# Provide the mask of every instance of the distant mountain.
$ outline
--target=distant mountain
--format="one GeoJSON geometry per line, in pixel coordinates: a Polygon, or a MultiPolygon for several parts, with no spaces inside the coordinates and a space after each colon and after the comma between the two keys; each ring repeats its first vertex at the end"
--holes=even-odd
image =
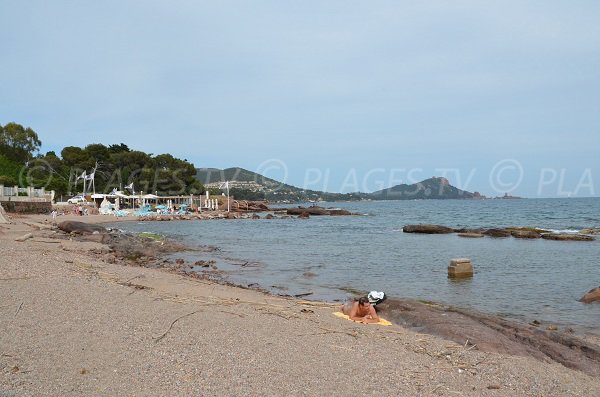
{"type": "Polygon", "coordinates": [[[473,193],[459,189],[451,185],[447,179],[442,177],[433,177],[426,180],[413,184],[403,184],[371,193],[371,198],[375,200],[400,200],[423,199],[465,199],[482,198],[477,192],[473,193]]]}
{"type": "Polygon", "coordinates": [[[288,203],[314,201],[353,201],[366,199],[369,194],[355,193],[342,194],[338,193],[332,193],[303,189],[277,181],[254,172],[238,167],[224,169],[208,168],[197,169],[196,178],[209,189],[214,188],[220,189],[224,181],[229,181],[230,194],[239,199],[247,199],[252,200],[265,199],[272,202],[288,203]]]}
{"type": "Polygon", "coordinates": [[[267,188],[277,188],[283,186],[288,186],[293,188],[293,186],[283,184],[283,183],[248,170],[237,167],[224,169],[210,168],[202,168],[196,169],[196,179],[197,179],[206,186],[210,187],[216,184],[220,184],[226,181],[237,182],[244,182],[247,184],[254,184],[267,188]]]}
{"type": "Polygon", "coordinates": [[[264,199],[275,202],[338,201],[379,200],[443,199],[472,199],[485,198],[478,194],[465,191],[452,186],[446,178],[434,177],[411,185],[403,184],[371,193],[351,193],[343,194],[301,189],[275,180],[242,168],[236,167],[224,169],[208,168],[197,169],[196,178],[208,188],[219,189],[225,181],[229,181],[230,193],[238,199],[264,199]]]}

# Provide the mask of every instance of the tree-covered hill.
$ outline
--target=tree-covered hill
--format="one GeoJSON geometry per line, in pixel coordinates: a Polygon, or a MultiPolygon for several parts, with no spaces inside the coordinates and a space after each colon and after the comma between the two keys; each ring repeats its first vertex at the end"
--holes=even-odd
{"type": "Polygon", "coordinates": [[[474,198],[474,194],[470,192],[459,189],[451,185],[447,179],[442,177],[433,177],[414,184],[403,184],[371,193],[371,198],[375,200],[402,200],[425,199],[469,199],[474,198]]]}

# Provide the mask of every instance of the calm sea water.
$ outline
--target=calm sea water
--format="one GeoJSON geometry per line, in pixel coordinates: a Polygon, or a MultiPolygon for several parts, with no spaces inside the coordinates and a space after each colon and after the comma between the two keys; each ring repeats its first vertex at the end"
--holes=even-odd
{"type": "MultiPolygon", "coordinates": [[[[600,304],[585,305],[576,301],[587,291],[600,285],[600,240],[592,242],[563,242],[559,241],[481,238],[477,239],[461,238],[455,235],[423,235],[402,233],[405,224],[431,223],[454,227],[492,227],[523,226],[566,231],[600,227],[600,198],[584,199],[538,199],[471,201],[451,200],[327,203],[322,206],[348,209],[366,216],[326,217],[312,217],[307,220],[292,219],[256,220],[213,220],[209,221],[121,223],[116,227],[133,232],[153,232],[165,235],[194,246],[207,245],[218,246],[222,251],[211,255],[230,281],[245,285],[253,283],[276,293],[297,294],[313,290],[311,298],[332,300],[347,298],[346,288],[385,291],[389,296],[414,298],[442,302],[524,321],[541,320],[561,325],[600,330],[600,304]],[[474,278],[456,282],[447,278],[447,268],[450,258],[469,257],[475,268],[474,278]],[[250,262],[250,266],[240,267],[244,262],[250,262]]],[[[176,255],[188,260],[209,259],[206,254],[189,253],[176,255]]]]}

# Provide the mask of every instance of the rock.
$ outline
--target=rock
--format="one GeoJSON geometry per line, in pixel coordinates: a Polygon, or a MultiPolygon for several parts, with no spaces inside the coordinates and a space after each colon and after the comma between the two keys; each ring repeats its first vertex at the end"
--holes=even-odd
{"type": "Polygon", "coordinates": [[[578,233],[585,234],[600,234],[600,229],[597,229],[589,228],[587,229],[583,229],[578,233]]]}
{"type": "Polygon", "coordinates": [[[214,261],[209,261],[199,260],[194,263],[194,266],[204,267],[208,267],[212,264],[210,263],[214,263],[214,261]]]}
{"type": "Polygon", "coordinates": [[[344,216],[351,215],[353,214],[349,211],[340,209],[335,209],[337,210],[330,210],[330,215],[335,216],[344,216]]]}
{"type": "Polygon", "coordinates": [[[299,220],[300,219],[308,219],[310,216],[308,212],[303,212],[298,215],[299,220]]]}
{"type": "Polygon", "coordinates": [[[98,225],[75,221],[64,221],[57,225],[59,229],[67,233],[84,234],[93,234],[95,230],[99,233],[103,234],[108,232],[107,229],[102,226],[98,225]]]}
{"type": "Polygon", "coordinates": [[[28,233],[24,235],[14,239],[16,240],[14,241],[21,242],[26,241],[28,239],[33,237],[33,235],[32,233],[28,233]]]}
{"type": "Polygon", "coordinates": [[[266,219],[274,219],[274,216],[271,214],[267,214],[265,218],[266,219]]]}
{"type": "Polygon", "coordinates": [[[484,230],[483,234],[491,237],[499,238],[508,237],[511,235],[510,231],[503,229],[489,229],[485,231],[484,230]]]}
{"type": "Polygon", "coordinates": [[[456,234],[460,237],[471,238],[479,238],[484,237],[484,235],[480,233],[466,232],[462,232],[464,233],[460,233],[456,234]]]}
{"type": "Polygon", "coordinates": [[[291,208],[287,209],[287,214],[290,215],[301,215],[305,213],[306,213],[310,215],[330,215],[330,211],[325,209],[321,207],[318,207],[314,206],[316,207],[312,207],[304,208],[305,207],[291,208]]]}
{"type": "Polygon", "coordinates": [[[450,260],[450,264],[448,267],[448,278],[464,278],[473,276],[473,268],[470,259],[466,258],[459,258],[450,260]]]}
{"type": "Polygon", "coordinates": [[[596,239],[592,236],[581,234],[575,234],[555,233],[545,233],[540,236],[544,239],[550,240],[565,241],[593,241],[596,239]]]}
{"type": "Polygon", "coordinates": [[[536,239],[541,237],[541,234],[535,231],[531,230],[513,230],[510,232],[512,236],[516,238],[529,239],[536,239]]]}
{"type": "Polygon", "coordinates": [[[36,222],[32,222],[24,221],[22,223],[35,229],[40,230],[48,230],[52,229],[52,225],[45,224],[36,222]]]}
{"type": "Polygon", "coordinates": [[[481,234],[486,230],[484,229],[477,229],[465,228],[462,228],[458,229],[454,229],[454,232],[457,233],[472,233],[481,234]]]}
{"type": "Polygon", "coordinates": [[[233,212],[229,212],[226,217],[228,219],[238,219],[239,217],[239,215],[238,214],[233,212]]]}
{"type": "Polygon", "coordinates": [[[436,234],[444,234],[453,233],[453,229],[444,226],[428,224],[419,224],[417,225],[407,225],[403,227],[403,232],[408,233],[436,234]]]}
{"type": "Polygon", "coordinates": [[[253,214],[251,218],[254,219],[261,219],[259,215],[257,214],[253,214]]]}
{"type": "Polygon", "coordinates": [[[552,331],[557,331],[558,329],[559,328],[555,325],[552,324],[548,326],[547,329],[547,330],[552,331]]]}
{"type": "Polygon", "coordinates": [[[185,259],[179,258],[177,259],[176,259],[175,263],[180,265],[184,264],[184,260],[185,259]]]}
{"type": "Polygon", "coordinates": [[[598,288],[594,288],[584,295],[579,301],[583,303],[591,303],[600,300],[600,287],[596,287],[598,288]]]}

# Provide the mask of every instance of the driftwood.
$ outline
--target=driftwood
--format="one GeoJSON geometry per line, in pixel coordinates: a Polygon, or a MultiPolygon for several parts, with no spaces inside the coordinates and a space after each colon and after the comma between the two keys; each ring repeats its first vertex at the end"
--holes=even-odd
{"type": "Polygon", "coordinates": [[[201,311],[203,311],[199,309],[199,310],[194,311],[183,315],[173,320],[167,329],[164,333],[157,337],[153,337],[156,343],[157,342],[164,338],[167,334],[172,328],[175,323],[181,319],[187,317],[201,311]]]}
{"type": "Polygon", "coordinates": [[[24,303],[25,302],[21,302],[14,315],[16,317],[20,311],[24,303]]]}

